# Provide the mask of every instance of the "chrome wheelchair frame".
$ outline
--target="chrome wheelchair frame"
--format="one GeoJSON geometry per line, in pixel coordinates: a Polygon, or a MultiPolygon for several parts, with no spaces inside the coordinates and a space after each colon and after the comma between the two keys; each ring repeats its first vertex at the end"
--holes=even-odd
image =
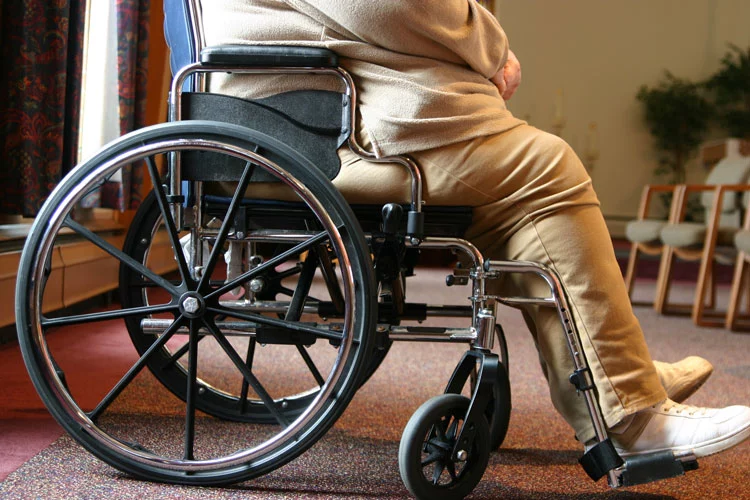
{"type": "Polygon", "coordinates": [[[420,167],[407,156],[378,158],[356,142],[357,92],[351,77],[338,63],[336,54],[324,49],[248,45],[204,47],[197,1],[177,0],[192,29],[191,40],[195,61],[180,68],[174,75],[169,100],[169,122],[127,134],[72,171],[55,190],[37,217],[23,252],[16,296],[19,340],[31,378],[50,412],[79,443],[105,462],[143,479],[195,485],[222,484],[246,480],[276,469],[305,451],[332,426],[356,391],[378,367],[393,341],[461,342],[469,345],[442,395],[428,401],[415,413],[404,432],[399,453],[400,474],[410,492],[420,498],[461,498],[470,493],[482,477],[490,452],[502,443],[511,411],[505,338],[495,319],[497,303],[510,306],[533,305],[556,308],[575,368],[569,380],[583,396],[594,427],[597,442],[580,461],[593,480],[606,476],[612,488],[678,475],[696,465],[694,456],[665,453],[622,461],[609,440],[596,396],[596,390],[561,281],[553,270],[537,263],[487,260],[472,243],[455,234],[431,235],[429,214],[424,211],[420,167]],[[225,123],[214,117],[191,116],[184,121],[186,88],[203,95],[202,75],[213,72],[253,74],[300,74],[333,75],[341,81],[338,137],[325,139],[339,147],[343,141],[364,160],[400,164],[411,174],[411,198],[404,223],[401,204],[385,204],[381,218],[364,231],[356,214],[312,161],[278,138],[244,125],[225,123]],[[139,355],[110,391],[93,405],[67,382],[47,338],[57,327],[116,319],[123,320],[139,355]],[[78,315],[65,313],[53,317],[43,313],[45,288],[52,271],[52,248],[71,232],[96,245],[120,267],[121,310],[78,315]],[[125,168],[142,168],[152,179],[155,189],[139,210],[121,249],[77,222],[71,214],[79,200],[125,168]],[[148,435],[149,422],[110,425],[106,412],[145,368],[185,405],[184,420],[169,423],[182,445],[164,445],[148,435]],[[462,254],[471,264],[448,277],[448,284],[472,284],[469,306],[426,306],[406,303],[404,282],[415,266],[412,256],[422,249],[448,250],[462,254]],[[282,386],[307,370],[314,381],[278,396],[261,377],[276,373],[276,368],[256,369],[256,356],[265,348],[284,349],[303,359],[302,370],[282,378],[282,386]],[[485,283],[510,272],[540,276],[549,286],[549,297],[507,297],[486,294],[485,283]],[[229,450],[213,455],[197,437],[213,421],[236,423],[242,429],[240,443],[225,443],[229,450]],[[293,193],[295,202],[246,199],[246,191],[259,170],[293,193]],[[213,382],[213,365],[200,364],[209,341],[240,379],[227,386],[213,382]],[[455,315],[470,320],[466,328],[403,326],[402,320],[455,315]],[[175,255],[167,272],[155,264],[163,257],[155,245],[160,239],[175,255]],[[211,196],[205,188],[213,182],[232,182],[232,196],[211,196]],[[495,335],[499,339],[501,355],[492,352],[495,335]],[[222,253],[229,255],[226,270],[218,260],[222,253]],[[460,395],[469,383],[471,398],[460,395]]]}

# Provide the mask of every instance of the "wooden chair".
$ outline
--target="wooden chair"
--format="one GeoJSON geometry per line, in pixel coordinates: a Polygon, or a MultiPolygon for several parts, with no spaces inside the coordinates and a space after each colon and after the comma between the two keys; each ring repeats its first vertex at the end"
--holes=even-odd
{"type": "MultiPolygon", "coordinates": [[[[739,264],[742,251],[738,245],[738,235],[740,244],[743,248],[746,243],[745,237],[740,236],[745,230],[732,227],[721,226],[721,208],[726,197],[737,198],[741,194],[750,192],[750,184],[740,185],[722,185],[715,188],[714,193],[715,201],[708,224],[707,232],[700,260],[700,265],[691,315],[694,323],[700,326],[720,326],[725,325],[730,315],[737,317],[737,304],[738,298],[732,299],[734,291],[730,293],[730,299],[723,320],[716,306],[716,283],[714,278],[716,262],[735,266],[735,271],[731,286],[742,285],[742,280],[738,279],[737,272],[744,274],[744,266],[739,264]]],[[[747,223],[746,203],[742,203],[745,223],[747,223]]]]}
{"type": "Polygon", "coordinates": [[[741,201],[741,194],[748,189],[747,180],[750,173],[750,157],[742,158],[724,159],[715,166],[705,185],[686,185],[675,197],[669,223],[662,228],[660,237],[663,247],[657,280],[654,307],[660,313],[690,312],[695,323],[704,326],[723,325],[723,321],[707,317],[717,315],[716,306],[715,265],[719,263],[730,265],[734,264],[736,252],[734,245],[734,236],[743,221],[744,207],[741,201]],[[700,262],[693,304],[681,305],[669,304],[669,296],[673,265],[676,259],[700,262]],[[689,199],[692,193],[700,193],[700,202],[705,212],[705,222],[695,222],[685,221],[689,199]]]}
{"type": "Polygon", "coordinates": [[[750,309],[750,294],[748,294],[748,301],[746,304],[746,314],[743,318],[740,314],[740,304],[744,294],[747,290],[750,255],[750,186],[743,196],[744,204],[746,208],[746,216],[742,229],[737,232],[734,237],[734,245],[737,250],[737,255],[735,263],[735,270],[731,288],[725,323],[725,327],[733,331],[750,331],[750,324],[747,320],[750,309]]]}
{"type": "MultiPolygon", "coordinates": [[[[684,217],[684,209],[680,206],[688,201],[687,195],[702,190],[711,191],[716,184],[740,184],[745,182],[749,174],[742,161],[736,163],[729,159],[724,159],[715,165],[707,177],[705,183],[708,187],[701,185],[648,185],[643,188],[637,219],[628,222],[625,229],[626,237],[632,244],[625,274],[625,283],[632,301],[632,292],[640,259],[643,255],[660,256],[660,269],[663,269],[664,253],[669,250],[662,240],[662,231],[666,226],[681,222],[684,217]],[[668,215],[661,217],[654,217],[651,212],[655,195],[671,195],[671,205],[668,215]]],[[[707,217],[712,205],[712,194],[700,197],[707,217]]],[[[690,242],[690,246],[700,247],[703,237],[690,242]]],[[[655,302],[632,302],[636,305],[655,305],[655,302]]],[[[693,261],[699,257],[687,255],[693,261]]],[[[699,230],[703,227],[701,223],[699,230]]]]}
{"type": "MultiPolygon", "coordinates": [[[[643,190],[636,220],[631,221],[625,226],[626,238],[632,243],[624,279],[628,294],[631,299],[639,262],[643,255],[655,256],[661,255],[664,249],[660,234],[664,226],[673,221],[673,214],[677,212],[674,203],[679,200],[685,185],[646,185],[643,190]],[[672,206],[667,218],[651,218],[652,202],[656,194],[668,194],[672,196],[672,206]]],[[[636,305],[652,305],[652,303],[632,302],[636,305]]]]}

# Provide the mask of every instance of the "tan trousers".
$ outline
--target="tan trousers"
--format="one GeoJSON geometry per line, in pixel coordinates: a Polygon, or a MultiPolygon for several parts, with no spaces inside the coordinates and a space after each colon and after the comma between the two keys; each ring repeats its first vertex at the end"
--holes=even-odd
{"type": "MultiPolygon", "coordinates": [[[[571,148],[561,139],[527,125],[522,125],[501,134],[411,155],[422,168],[425,201],[432,205],[469,205],[474,207],[473,222],[466,236],[481,250],[486,258],[534,261],[554,268],[562,279],[598,391],[600,405],[607,425],[612,427],[628,415],[664,400],[666,394],[659,381],[638,322],[633,313],[607,229],[587,172],[571,148]]],[[[583,442],[593,438],[593,428],[582,396],[578,395],[568,379],[573,370],[573,362],[556,312],[551,308],[526,307],[523,313],[538,348],[543,370],[548,379],[553,404],[583,442]]],[[[410,177],[402,166],[369,163],[342,149],[342,169],[334,183],[349,201],[360,203],[409,200],[410,177]]],[[[549,290],[542,280],[525,274],[507,282],[491,281],[505,293],[523,293],[532,296],[549,296],[549,290]]]]}

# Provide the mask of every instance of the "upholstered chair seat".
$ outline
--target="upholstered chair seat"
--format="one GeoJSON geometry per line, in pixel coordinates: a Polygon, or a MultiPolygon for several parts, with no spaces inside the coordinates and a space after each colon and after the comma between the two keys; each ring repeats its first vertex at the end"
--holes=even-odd
{"type": "Polygon", "coordinates": [[[662,230],[667,224],[667,220],[645,219],[643,220],[634,220],[627,223],[625,229],[626,237],[630,242],[648,244],[659,244],[662,230]]]}
{"type": "MultiPolygon", "coordinates": [[[[688,222],[673,224],[664,224],[660,232],[660,237],[663,244],[674,247],[687,248],[698,248],[702,247],[706,238],[707,227],[704,223],[688,222]]],[[[737,226],[717,227],[717,237],[716,244],[719,246],[732,246],[737,230],[737,226]]]]}

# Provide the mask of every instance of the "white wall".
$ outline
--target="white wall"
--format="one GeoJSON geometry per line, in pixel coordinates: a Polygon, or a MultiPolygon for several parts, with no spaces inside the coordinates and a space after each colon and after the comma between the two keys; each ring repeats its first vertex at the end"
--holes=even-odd
{"type": "MultiPolygon", "coordinates": [[[[642,117],[642,109],[635,96],[641,85],[653,86],[659,82],[666,68],[679,77],[697,81],[710,75],[718,68],[729,41],[746,49],[750,44],[750,0],[496,0],[496,13],[509,37],[511,47],[522,63],[523,83],[509,105],[514,114],[545,130],[552,130],[553,119],[559,108],[557,93],[562,88],[565,125],[561,134],[581,156],[585,156],[591,121],[597,124],[596,142],[599,155],[592,171],[593,181],[613,233],[620,233],[622,221],[635,215],[642,186],[655,180],[656,155],[642,117]]],[[[706,176],[697,159],[688,166],[688,180],[698,182],[706,176]]]]}

